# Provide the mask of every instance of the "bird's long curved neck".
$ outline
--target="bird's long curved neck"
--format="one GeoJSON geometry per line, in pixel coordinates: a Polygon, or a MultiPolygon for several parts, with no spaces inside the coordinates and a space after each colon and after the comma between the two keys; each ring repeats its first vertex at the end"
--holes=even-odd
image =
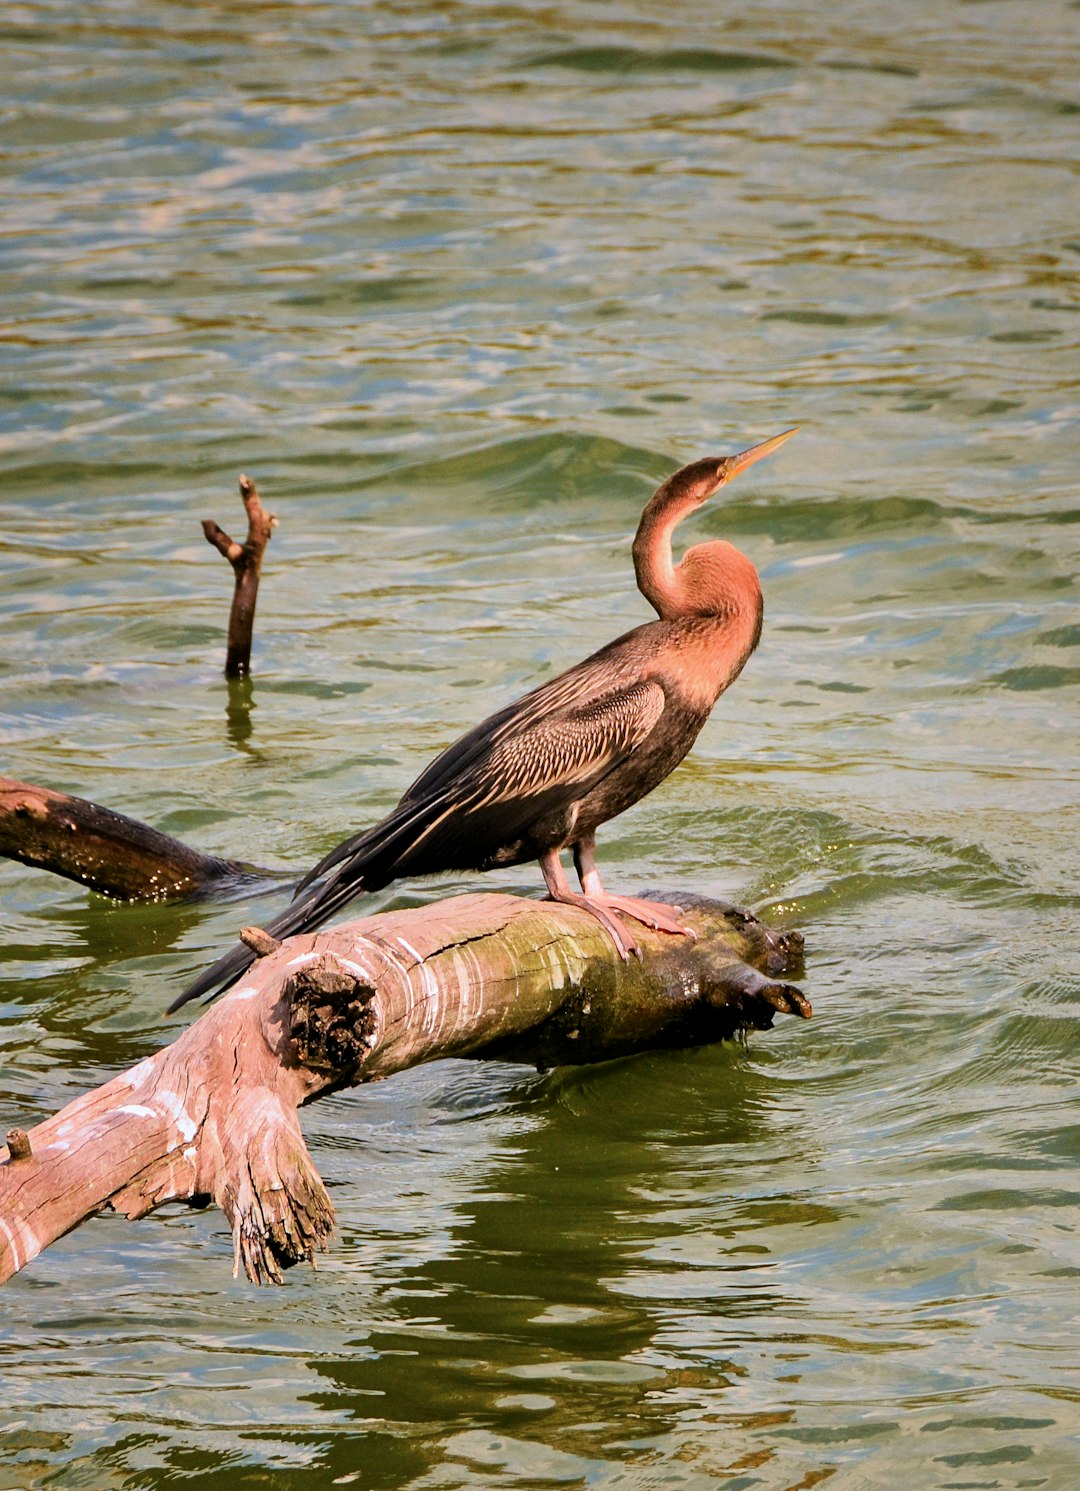
{"type": "Polygon", "coordinates": [[[633,559],[638,588],[662,618],[681,613],[679,586],[675,571],[672,544],[674,530],[691,509],[692,504],[670,490],[670,483],[665,483],[655,493],[643,511],[633,545],[633,559]]]}
{"type": "Polygon", "coordinates": [[[674,562],[672,547],[673,532],[685,516],[701,504],[692,493],[670,481],[659,488],[643,511],[633,546],[633,557],[638,587],[662,619],[695,616],[714,616],[728,620],[746,619],[755,633],[761,622],[762,597],[757,574],[751,562],[732,545],[719,540],[690,548],[679,565],[674,562]]]}

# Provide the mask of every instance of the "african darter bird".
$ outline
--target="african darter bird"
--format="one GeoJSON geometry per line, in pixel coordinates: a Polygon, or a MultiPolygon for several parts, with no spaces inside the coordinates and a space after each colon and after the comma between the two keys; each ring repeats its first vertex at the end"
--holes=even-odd
{"type": "MultiPolygon", "coordinates": [[[[684,759],[718,698],[737,677],[759,640],[763,611],[759,579],[751,561],[725,540],[691,546],[674,564],[671,540],[676,526],[740,472],[776,449],[795,432],[790,430],[735,455],[702,459],[680,469],[660,486],[644,509],[632,549],[638,588],[659,614],[490,717],[449,747],[425,769],[387,818],[340,843],[303,878],[290,905],[266,927],[277,936],[312,930],[361,893],[376,892],[399,878],[504,867],[538,859],[551,900],[586,908],[606,928],[624,959],[638,945],[613,912],[668,933],[686,933],[675,907],[605,892],[595,861],[595,830],[652,791],[684,759]],[[582,892],[571,891],[559,856],[572,849],[582,892]]],[[[239,944],[208,968],[170,1005],[170,1013],[192,998],[227,987],[253,961],[254,953],[239,944]]]]}

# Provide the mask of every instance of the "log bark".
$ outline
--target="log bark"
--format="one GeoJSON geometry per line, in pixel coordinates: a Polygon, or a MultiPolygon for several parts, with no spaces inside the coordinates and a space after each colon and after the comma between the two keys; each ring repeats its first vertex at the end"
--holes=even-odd
{"type": "Polygon", "coordinates": [[[0,854],[82,884],[102,894],[125,901],[163,901],[226,888],[246,879],[266,878],[269,873],[244,864],[207,855],[139,821],[83,799],[0,776],[0,854]]]}
{"type": "Polygon", "coordinates": [[[254,619],[263,555],[278,519],[264,510],[254,482],[244,474],[239,477],[240,494],[248,517],[248,535],[244,545],[235,541],[213,520],[202,520],[204,536],[229,562],[234,572],[234,594],[230,612],[225,671],[226,678],[240,678],[249,674],[254,619]]]}
{"type": "Polygon", "coordinates": [[[547,1066],[598,1061],[647,1049],[705,1044],[750,1029],[768,1029],[778,1011],[806,1017],[812,1011],[800,991],[780,978],[801,966],[800,934],[770,932],[745,910],[667,891],[647,893],[682,907],[697,940],[641,931],[642,960],[621,963],[606,932],[581,909],[497,894],[467,895],[417,910],[386,913],[277,943],[251,928],[246,939],[262,954],[243,980],[173,1042],[29,1131],[10,1131],[8,1151],[0,1151],[0,1283],[53,1241],[108,1206],[134,1219],[169,1201],[218,1202],[232,1227],[235,1266],[255,1282],[281,1281],[282,1270],[326,1248],[333,1224],[333,1207],[302,1138],[297,1109],[319,1096],[442,1057],[499,1058],[547,1066]]]}

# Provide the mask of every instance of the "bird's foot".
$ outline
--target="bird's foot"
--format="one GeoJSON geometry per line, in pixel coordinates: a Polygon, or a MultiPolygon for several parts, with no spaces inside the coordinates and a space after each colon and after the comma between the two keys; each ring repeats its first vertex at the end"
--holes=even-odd
{"type": "Polygon", "coordinates": [[[605,893],[598,900],[607,908],[629,917],[652,929],[675,935],[682,935],[696,939],[697,933],[682,921],[682,911],[671,905],[642,898],[605,893]]]}
{"type": "Polygon", "coordinates": [[[627,917],[651,929],[674,935],[688,936],[695,940],[697,934],[681,920],[682,913],[674,906],[641,898],[604,893],[596,895],[577,894],[569,891],[564,895],[549,895],[550,900],[578,906],[590,912],[611,936],[622,961],[627,962],[630,956],[642,957],[640,946],[628,928],[611,913],[617,913],[621,917],[627,917]]]}
{"type": "Polygon", "coordinates": [[[549,894],[547,899],[556,903],[576,906],[589,912],[609,934],[622,961],[627,963],[631,955],[641,958],[642,954],[638,943],[628,929],[610,913],[606,906],[611,897],[595,898],[567,890],[564,894],[549,894]]]}

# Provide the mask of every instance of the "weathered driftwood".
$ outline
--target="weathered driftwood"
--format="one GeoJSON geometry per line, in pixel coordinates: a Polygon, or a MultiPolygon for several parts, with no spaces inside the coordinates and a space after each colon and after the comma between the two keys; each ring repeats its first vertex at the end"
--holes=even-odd
{"type": "Polygon", "coordinates": [[[234,592],[229,621],[225,674],[228,678],[237,678],[249,674],[253,626],[263,555],[278,519],[263,509],[255,484],[245,474],[239,477],[240,494],[248,517],[248,536],[244,544],[237,543],[213,520],[202,520],[204,536],[230,563],[234,572],[234,592]]]}
{"type": "Polygon", "coordinates": [[[207,855],[143,823],[83,799],[0,776],[0,855],[61,875],[108,896],[125,901],[155,901],[175,899],[235,884],[238,880],[267,874],[242,864],[207,855]]]}
{"type": "Polygon", "coordinates": [[[327,1092],[381,1078],[440,1057],[502,1058],[540,1065],[591,1062],[652,1048],[703,1045],[749,1028],[768,1029],[777,1010],[806,1017],[811,1008],[798,990],[778,978],[801,964],[801,937],[769,931],[747,913],[717,902],[663,892],[663,900],[683,906],[698,939],[639,931],[642,960],[621,964],[604,929],[581,909],[498,894],[463,895],[426,908],[379,915],[279,943],[253,930],[246,939],[262,954],[244,979],[172,1043],[26,1133],[11,1130],[7,1154],[0,1150],[0,1281],[8,1278],[51,1242],[107,1206],[136,1219],[167,1201],[218,1202],[232,1226],[236,1267],[256,1281],[281,1280],[281,1270],[324,1249],[333,1225],[332,1204],[303,1142],[297,1109],[327,1092]]]}

